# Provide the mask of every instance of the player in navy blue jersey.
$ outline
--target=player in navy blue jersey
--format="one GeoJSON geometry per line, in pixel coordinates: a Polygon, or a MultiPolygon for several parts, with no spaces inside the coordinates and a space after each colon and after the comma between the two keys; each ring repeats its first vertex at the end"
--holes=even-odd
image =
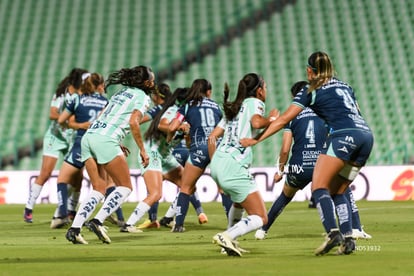
{"type": "MultiPolygon", "coordinates": [[[[300,112],[298,116],[288,123],[284,128],[282,143],[277,164],[277,171],[274,176],[274,183],[279,182],[282,178],[287,167],[286,181],[281,193],[268,212],[268,220],[267,224],[263,225],[261,229],[257,230],[255,235],[256,239],[264,239],[269,229],[283,210],[290,202],[298,190],[302,189],[312,181],[312,175],[316,161],[322,149],[327,136],[327,128],[324,121],[315,114],[311,108],[307,107],[300,112]],[[292,153],[288,163],[290,149],[292,153]]],[[[308,84],[306,81],[298,81],[291,88],[291,93],[293,97],[304,87],[308,84]]]]}
{"type": "Polygon", "coordinates": [[[337,254],[351,254],[355,249],[355,241],[352,236],[352,222],[351,209],[345,194],[348,188],[368,159],[372,149],[374,141],[372,132],[360,112],[353,89],[346,83],[336,78],[334,68],[328,55],[323,52],[314,52],[309,57],[306,69],[309,85],[297,94],[289,108],[262,133],[255,139],[242,139],[241,143],[245,146],[251,146],[275,133],[300,113],[305,107],[310,107],[319,116],[324,119],[328,127],[329,135],[326,142],[326,146],[318,157],[312,177],[312,195],[316,201],[321,220],[327,235],[323,244],[315,250],[315,255],[322,255],[328,253],[332,248],[339,246],[337,254]],[[340,232],[335,216],[334,207],[338,217],[340,232]]]}
{"type": "MultiPolygon", "coordinates": [[[[160,83],[151,95],[151,99],[154,105],[154,106],[147,111],[141,121],[141,124],[152,120],[160,113],[163,108],[165,103],[171,98],[172,94],[169,85],[165,83],[160,83]]],[[[138,229],[153,228],[160,228],[160,223],[157,219],[159,202],[158,201],[151,205],[148,211],[149,219],[145,221],[141,224],[137,226],[138,229]]],[[[173,153],[174,156],[180,164],[183,168],[188,156],[188,149],[183,138],[181,143],[180,143],[174,148],[173,153]],[[180,158],[176,158],[178,154],[180,158]]],[[[194,207],[196,211],[199,218],[199,224],[207,223],[208,219],[204,212],[200,201],[197,192],[190,196],[190,201],[194,207]]],[[[161,221],[163,225],[168,227],[174,219],[175,211],[174,209],[173,215],[168,211],[161,221]]],[[[180,91],[174,91],[178,94],[185,96],[187,93],[186,88],[180,89],[179,87],[180,91]]],[[[172,205],[175,206],[176,199],[172,205]]]]}
{"type": "MultiPolygon", "coordinates": [[[[308,106],[295,118],[285,126],[283,135],[282,144],[277,164],[277,171],[274,176],[274,183],[281,181],[286,172],[286,181],[283,190],[268,212],[268,223],[256,231],[255,238],[261,240],[265,238],[269,229],[280,214],[293,198],[297,191],[306,187],[312,180],[312,175],[317,158],[322,150],[328,134],[325,122],[316,115],[308,106]],[[288,162],[290,149],[292,153],[291,157],[288,162]]],[[[353,234],[354,238],[369,239],[372,237],[364,231],[360,224],[359,213],[351,191],[348,187],[346,194],[352,208],[352,214],[353,234]]],[[[305,81],[298,81],[291,88],[291,93],[293,97],[304,87],[309,83],[305,81]]]]}
{"type": "Polygon", "coordinates": [[[182,180],[182,185],[177,200],[176,223],[172,231],[175,232],[184,232],[184,222],[188,209],[190,195],[194,193],[196,188],[196,182],[203,173],[210,161],[208,153],[207,139],[210,134],[222,117],[222,113],[218,104],[211,99],[211,83],[205,79],[194,80],[183,105],[179,109],[175,118],[171,121],[167,137],[167,141],[171,141],[177,130],[179,130],[185,120],[190,126],[189,134],[191,139],[189,153],[189,157],[185,165],[182,180]]]}
{"type": "Polygon", "coordinates": [[[102,110],[109,101],[104,96],[97,91],[97,85],[104,85],[104,79],[100,74],[94,73],[84,73],[82,76],[82,83],[80,87],[80,94],[74,94],[70,99],[65,109],[59,116],[58,121],[61,124],[67,124],[68,119],[74,114],[75,119],[70,126],[76,130],[74,142],[60,169],[57,181],[58,197],[58,216],[53,218],[51,224],[51,228],[58,228],[68,223],[67,215],[68,185],[75,185],[73,179],[81,177],[84,164],[81,160],[81,140],[86,131],[102,110]]]}

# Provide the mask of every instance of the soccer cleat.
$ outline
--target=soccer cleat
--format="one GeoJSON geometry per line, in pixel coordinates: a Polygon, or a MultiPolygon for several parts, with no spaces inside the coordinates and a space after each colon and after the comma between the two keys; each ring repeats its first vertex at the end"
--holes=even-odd
{"type": "Polygon", "coordinates": [[[80,233],[80,229],[79,228],[77,229],[73,228],[69,228],[66,234],[66,239],[74,244],[88,244],[88,242],[84,239],[80,233]]]}
{"type": "Polygon", "coordinates": [[[185,232],[185,227],[184,229],[183,225],[179,225],[175,224],[171,231],[172,232],[180,233],[185,232]]]}
{"type": "Polygon", "coordinates": [[[333,248],[340,245],[343,241],[343,239],[342,235],[339,231],[338,229],[331,229],[330,233],[325,237],[325,240],[322,245],[318,247],[315,251],[315,255],[323,255],[327,253],[333,248]]]}
{"type": "Polygon", "coordinates": [[[148,219],[148,220],[145,221],[136,228],[140,229],[155,228],[160,228],[160,224],[157,220],[153,221],[152,221],[148,219]]]}
{"type": "Polygon", "coordinates": [[[371,239],[372,237],[372,236],[365,232],[363,228],[360,229],[362,230],[357,229],[353,229],[352,232],[352,237],[357,240],[360,239],[371,239]]]}
{"type": "Polygon", "coordinates": [[[229,238],[226,234],[222,233],[217,233],[213,238],[213,243],[218,245],[223,248],[226,252],[228,256],[237,256],[241,257],[243,255],[242,254],[238,248],[236,248],[236,247],[233,240],[229,238]]]}
{"type": "Polygon", "coordinates": [[[258,240],[263,240],[265,239],[267,235],[267,231],[264,230],[260,228],[260,229],[257,230],[255,234],[255,239],[258,240]]]}
{"type": "Polygon", "coordinates": [[[346,236],[337,251],[337,255],[341,255],[343,254],[348,255],[354,252],[356,248],[356,246],[355,239],[351,236],[346,236]]]}
{"type": "Polygon", "coordinates": [[[125,225],[120,228],[120,232],[131,233],[139,233],[143,232],[143,231],[134,226],[125,224],[125,225]]]}
{"type": "Polygon", "coordinates": [[[102,226],[102,222],[101,224],[100,221],[96,219],[91,219],[86,225],[87,228],[91,231],[95,233],[100,240],[104,243],[110,244],[112,242],[107,234],[107,230],[106,227],[102,226]]]}
{"type": "Polygon", "coordinates": [[[114,216],[112,213],[111,215],[107,217],[105,221],[106,221],[114,225],[118,225],[118,221],[114,216]]]}
{"type": "Polygon", "coordinates": [[[174,219],[175,218],[166,217],[164,217],[159,221],[160,225],[171,228],[173,228],[175,224],[174,219]]]}
{"type": "Polygon", "coordinates": [[[232,242],[234,247],[242,253],[250,253],[250,251],[242,248],[239,246],[239,242],[237,240],[233,240],[232,242]]]}
{"type": "Polygon", "coordinates": [[[24,221],[27,223],[31,223],[33,222],[32,218],[33,220],[32,215],[32,210],[27,208],[25,208],[24,213],[24,221]]]}
{"type": "Polygon", "coordinates": [[[208,218],[206,214],[204,213],[200,213],[198,216],[199,225],[200,224],[204,224],[208,223],[208,218]]]}
{"type": "Polygon", "coordinates": [[[68,218],[57,217],[53,217],[51,222],[50,227],[52,229],[58,229],[66,226],[70,223],[69,222],[68,218]]]}

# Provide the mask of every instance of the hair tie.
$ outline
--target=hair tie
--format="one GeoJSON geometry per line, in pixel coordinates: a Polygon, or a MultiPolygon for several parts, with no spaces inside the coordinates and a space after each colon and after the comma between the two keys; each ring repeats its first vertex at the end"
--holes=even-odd
{"type": "Polygon", "coordinates": [[[91,76],[91,74],[89,73],[83,73],[81,77],[82,81],[83,84],[84,82],[87,78],[91,76]]]}

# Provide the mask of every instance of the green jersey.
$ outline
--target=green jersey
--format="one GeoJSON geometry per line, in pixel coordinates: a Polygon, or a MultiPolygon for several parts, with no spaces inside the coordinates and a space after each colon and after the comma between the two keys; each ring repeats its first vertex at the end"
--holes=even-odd
{"type": "MultiPolygon", "coordinates": [[[[152,151],[156,151],[164,158],[170,155],[171,155],[172,149],[173,148],[179,143],[180,143],[181,139],[177,140],[175,136],[171,142],[172,143],[167,143],[166,138],[165,136],[161,136],[159,140],[156,141],[152,139],[149,141],[145,141],[147,149],[149,149],[152,151]]],[[[171,105],[161,116],[161,120],[165,118],[170,122],[175,118],[178,107],[175,105],[171,105]]]]}
{"type": "Polygon", "coordinates": [[[130,131],[130,127],[129,122],[131,115],[134,110],[137,110],[144,114],[150,106],[150,97],[146,95],[144,91],[138,88],[130,87],[125,87],[119,91],[119,92],[112,96],[108,104],[99,116],[90,127],[87,132],[92,133],[96,133],[101,135],[108,136],[121,142],[130,131]]]}
{"type": "Polygon", "coordinates": [[[256,133],[255,129],[251,126],[251,118],[256,114],[263,116],[265,111],[265,106],[264,102],[256,98],[246,98],[243,102],[239,112],[230,122],[224,116],[217,126],[224,129],[224,135],[217,149],[217,151],[228,153],[244,167],[249,167],[252,162],[252,152],[251,147],[243,148],[239,142],[241,138],[252,138],[256,133]]]}

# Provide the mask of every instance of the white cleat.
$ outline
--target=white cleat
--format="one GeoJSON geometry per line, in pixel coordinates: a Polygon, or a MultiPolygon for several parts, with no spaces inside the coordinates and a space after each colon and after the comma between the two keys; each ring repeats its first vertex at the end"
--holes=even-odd
{"type": "Polygon", "coordinates": [[[236,256],[240,257],[243,255],[242,254],[238,248],[234,245],[234,241],[225,234],[223,233],[217,233],[213,238],[213,242],[223,248],[226,252],[228,256],[236,256]]]}
{"type": "Polygon", "coordinates": [[[124,226],[120,228],[120,232],[136,233],[140,233],[144,232],[142,230],[137,228],[137,227],[130,225],[124,225],[124,226]]]}
{"type": "Polygon", "coordinates": [[[352,229],[352,238],[357,239],[355,240],[362,239],[371,239],[372,237],[372,236],[365,232],[363,228],[361,230],[357,229],[352,229]]]}

